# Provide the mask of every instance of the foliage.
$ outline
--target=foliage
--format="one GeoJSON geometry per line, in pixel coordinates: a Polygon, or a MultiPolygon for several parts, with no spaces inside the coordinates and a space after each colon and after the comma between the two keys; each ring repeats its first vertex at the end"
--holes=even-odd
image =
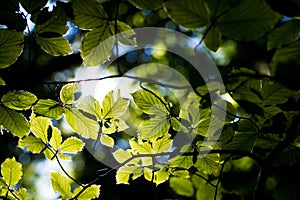
{"type": "MultiPolygon", "coordinates": [[[[0,106],[0,126],[3,136],[9,137],[26,155],[39,156],[59,164],[60,171],[49,172],[52,189],[58,193],[60,199],[86,199],[101,198],[103,188],[107,183],[101,180],[110,173],[115,171],[114,175],[116,184],[133,184],[141,179],[154,183],[156,188],[165,186],[173,191],[170,198],[191,199],[222,199],[239,197],[245,199],[279,198],[283,195],[288,195],[289,189],[279,184],[283,174],[276,175],[275,171],[299,167],[300,144],[299,123],[299,86],[300,58],[299,20],[300,6],[297,1],[289,0],[287,4],[296,4],[295,9],[292,13],[278,8],[278,3],[262,0],[209,0],[166,0],[131,0],[127,1],[89,0],[56,1],[38,0],[12,0],[5,3],[0,2],[0,76],[1,97],[0,106]],[[72,56],[78,56],[85,66],[100,67],[119,53],[118,45],[133,47],[137,44],[133,27],[163,26],[173,24],[177,31],[196,36],[210,54],[215,55],[226,48],[230,42],[237,44],[254,54],[256,49],[248,48],[247,44],[261,45],[264,53],[259,62],[251,63],[252,55],[243,55],[239,52],[226,64],[218,66],[224,81],[226,93],[220,94],[220,88],[216,82],[207,83],[216,90],[209,92],[206,86],[185,61],[180,61],[168,54],[163,57],[152,54],[152,61],[167,63],[176,70],[181,65],[186,65],[182,72],[192,82],[193,92],[186,93],[184,104],[179,104],[170,93],[164,92],[172,87],[162,90],[158,82],[135,77],[127,76],[139,83],[139,87],[132,93],[130,98],[123,98],[120,91],[109,91],[101,102],[93,96],[83,96],[81,92],[81,83],[90,80],[81,80],[41,81],[37,83],[24,75],[33,86],[23,85],[9,78],[17,78],[9,71],[22,73],[22,68],[27,64],[32,69],[35,53],[42,59],[67,59],[72,56]],[[109,149],[116,164],[112,169],[103,174],[96,173],[88,180],[67,172],[62,163],[63,160],[75,161],[89,141],[94,141],[94,147],[99,144],[109,149]],[[247,175],[253,175],[248,185],[240,185],[235,188],[231,180],[244,169],[247,175]],[[64,120],[73,133],[68,135],[60,124],[64,120]],[[67,38],[73,27],[78,31],[74,38],[67,38]],[[120,139],[126,141],[127,147],[123,148],[117,145],[120,139]],[[212,103],[209,98],[213,94],[218,96],[218,100],[212,103]],[[239,57],[250,57],[245,63],[239,63],[239,57]],[[220,102],[227,100],[227,108],[222,107],[220,102]],[[222,114],[227,115],[224,122],[220,119],[222,114]],[[119,38],[115,34],[127,31],[119,38]],[[129,136],[125,131],[130,131],[136,133],[129,136]],[[38,89],[42,85],[46,95],[38,89]],[[197,102],[190,96],[197,94],[197,102]],[[74,47],[79,40],[81,47],[74,47]],[[29,21],[34,24],[34,28],[30,28],[29,21]],[[252,183],[253,176],[258,180],[252,183]],[[81,183],[80,179],[84,180],[86,184],[81,183]],[[145,20],[147,16],[152,19],[145,20]]],[[[6,199],[34,199],[33,192],[24,188],[21,180],[24,170],[15,157],[10,156],[1,163],[0,196],[6,199]]],[[[110,76],[101,79],[111,79],[120,77],[131,69],[129,60],[122,59],[115,64],[118,75],[110,76]]],[[[38,66],[35,71],[49,70],[38,66]]],[[[97,171],[107,170],[103,166],[97,171]]]]}

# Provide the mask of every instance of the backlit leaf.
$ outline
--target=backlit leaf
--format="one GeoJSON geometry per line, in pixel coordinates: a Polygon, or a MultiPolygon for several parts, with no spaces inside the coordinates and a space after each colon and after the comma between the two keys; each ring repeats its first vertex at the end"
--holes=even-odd
{"type": "Polygon", "coordinates": [[[159,139],[156,140],[152,142],[152,147],[154,152],[157,153],[168,152],[172,146],[172,140],[170,139],[170,135],[168,134],[169,135],[165,135],[163,138],[159,139]]]}
{"type": "Polygon", "coordinates": [[[131,147],[136,153],[145,154],[150,154],[152,153],[152,149],[151,145],[147,142],[138,142],[133,139],[132,139],[128,141],[130,142],[129,143],[131,147]]]}
{"type": "Polygon", "coordinates": [[[105,134],[102,134],[100,137],[100,142],[104,145],[112,148],[114,145],[114,139],[111,137],[105,134]]]}
{"type": "Polygon", "coordinates": [[[29,151],[33,153],[42,153],[40,152],[46,148],[45,143],[39,138],[37,138],[33,136],[28,136],[19,140],[18,145],[21,148],[25,148],[26,146],[26,151],[29,151]]]}
{"type": "Polygon", "coordinates": [[[137,7],[137,8],[145,10],[156,10],[162,7],[163,3],[163,0],[150,0],[146,1],[140,0],[130,0],[128,1],[137,7]]]}
{"type": "Polygon", "coordinates": [[[67,123],[71,126],[72,130],[80,135],[85,138],[97,139],[99,129],[99,125],[97,121],[91,119],[83,115],[79,110],[75,108],[74,108],[69,107],[65,108],[65,115],[67,123]]]}
{"type": "Polygon", "coordinates": [[[122,114],[127,108],[130,100],[120,97],[117,98],[115,102],[114,98],[113,91],[109,91],[111,92],[107,93],[102,103],[102,118],[115,118],[122,114]]]}
{"type": "Polygon", "coordinates": [[[86,112],[95,116],[97,120],[97,121],[101,120],[101,107],[99,101],[97,101],[94,97],[89,95],[89,96],[83,98],[78,101],[77,105],[79,108],[80,109],[86,112]]]}
{"type": "Polygon", "coordinates": [[[20,200],[28,200],[28,194],[26,189],[24,188],[20,188],[18,192],[15,193],[15,194],[18,198],[20,200]]]}
{"type": "Polygon", "coordinates": [[[66,104],[70,104],[74,103],[75,99],[75,94],[80,92],[78,84],[68,83],[70,84],[64,85],[61,89],[60,94],[60,98],[62,102],[66,104]]]}
{"type": "Polygon", "coordinates": [[[108,123],[107,121],[107,125],[109,125],[109,127],[102,127],[102,132],[106,134],[110,134],[123,131],[127,129],[128,127],[124,120],[118,119],[112,119],[111,121],[110,119],[108,123]]]}
{"type": "Polygon", "coordinates": [[[50,143],[51,146],[56,150],[58,150],[60,147],[62,140],[61,132],[60,129],[56,128],[57,127],[52,127],[52,136],[49,143],[50,143]]]}
{"type": "Polygon", "coordinates": [[[42,37],[39,36],[35,38],[37,43],[38,43],[45,52],[50,54],[54,56],[64,56],[68,55],[72,53],[72,51],[68,42],[63,36],[57,37],[52,37],[50,38],[42,37]]]}
{"type": "Polygon", "coordinates": [[[75,137],[70,137],[66,139],[62,144],[60,148],[60,151],[64,153],[70,153],[74,154],[82,150],[84,146],[84,143],[79,139],[75,137]]]}
{"type": "Polygon", "coordinates": [[[132,94],[135,103],[144,113],[148,114],[152,114],[154,111],[156,115],[158,113],[156,112],[168,113],[167,109],[166,109],[164,104],[167,104],[163,98],[164,97],[162,97],[158,95],[159,100],[156,96],[152,94],[148,91],[144,90],[139,90],[132,94]],[[163,104],[159,99],[161,99],[164,103],[163,104]]]}
{"type": "Polygon", "coordinates": [[[139,138],[144,139],[151,139],[160,137],[167,133],[170,127],[170,124],[167,118],[155,117],[153,118],[148,119],[150,120],[144,120],[141,124],[138,129],[138,134],[139,138]]]}
{"type": "Polygon", "coordinates": [[[76,25],[77,25],[82,29],[86,30],[88,29],[92,29],[101,26],[106,23],[105,20],[108,17],[104,9],[101,4],[93,0],[86,0],[83,4],[81,0],[74,0],[72,1],[72,5],[74,12],[74,17],[75,15],[74,21],[76,25]]]}
{"type": "Polygon", "coordinates": [[[20,180],[23,174],[22,169],[22,164],[16,161],[17,160],[13,157],[14,158],[7,158],[1,165],[1,173],[3,177],[3,178],[7,185],[12,186],[16,185],[20,180]]]}
{"type": "Polygon", "coordinates": [[[118,150],[113,153],[114,158],[118,161],[116,162],[118,162],[122,164],[122,163],[126,161],[132,157],[131,153],[125,150],[121,149],[118,150]]]}
{"type": "Polygon", "coordinates": [[[113,35],[112,34],[110,30],[109,25],[103,25],[94,29],[90,32],[86,33],[82,41],[82,44],[80,48],[82,58],[83,58],[85,67],[86,66],[95,66],[103,63],[108,60],[112,53],[112,50],[114,42],[114,38],[109,38],[113,35]]]}
{"type": "Polygon", "coordinates": [[[205,1],[201,0],[188,0],[190,1],[182,0],[170,0],[165,3],[164,6],[168,12],[172,20],[176,23],[185,27],[186,28],[194,29],[199,28],[208,24],[208,14],[205,7],[205,1]]]}
{"type": "Polygon", "coordinates": [[[0,69],[3,68],[5,68],[9,66],[15,62],[21,53],[23,49],[23,44],[22,46],[23,40],[23,33],[21,32],[17,32],[12,30],[4,29],[0,29],[0,69]]]}
{"type": "MultiPolygon", "coordinates": [[[[81,193],[76,199],[78,200],[82,200],[93,199],[98,197],[100,193],[100,185],[92,185],[90,186],[81,193]]],[[[81,185],[80,187],[76,188],[74,192],[73,197],[77,195],[82,189],[81,185]]]]}
{"type": "Polygon", "coordinates": [[[198,156],[195,165],[200,172],[201,170],[201,174],[202,173],[210,175],[218,175],[219,167],[220,167],[220,163],[219,162],[220,158],[219,154],[208,154],[203,157],[202,156],[198,156]]]}
{"type": "Polygon", "coordinates": [[[170,178],[169,186],[178,194],[183,196],[192,197],[194,194],[194,188],[192,182],[190,180],[176,177],[171,177],[173,178],[170,178]]]}
{"type": "Polygon", "coordinates": [[[37,100],[37,97],[33,94],[29,92],[25,91],[16,91],[12,92],[9,92],[3,95],[1,99],[1,102],[7,107],[16,110],[26,110],[30,108],[37,100]]]}
{"type": "Polygon", "coordinates": [[[157,170],[154,174],[154,184],[155,182],[157,186],[158,185],[168,180],[170,175],[170,173],[169,173],[167,168],[165,167],[161,168],[158,172],[157,170]]]}
{"type": "Polygon", "coordinates": [[[51,172],[50,176],[51,178],[51,183],[52,187],[55,192],[59,192],[60,193],[62,197],[71,197],[72,195],[71,191],[71,187],[70,182],[67,177],[64,176],[57,172],[51,172]]]}
{"type": "Polygon", "coordinates": [[[43,117],[32,117],[31,121],[31,125],[30,128],[33,133],[44,142],[48,142],[48,129],[51,124],[51,123],[50,119],[43,117]]]}
{"type": "Polygon", "coordinates": [[[231,38],[238,40],[253,40],[258,38],[268,31],[271,30],[280,18],[281,16],[277,13],[273,11],[270,7],[265,1],[257,0],[245,0],[237,6],[230,9],[217,20],[217,26],[222,34],[231,38]]]}
{"type": "Polygon", "coordinates": [[[11,132],[14,135],[20,137],[22,137],[28,134],[30,129],[30,126],[26,118],[22,115],[13,110],[10,109],[3,106],[0,106],[0,125],[1,125],[11,132]]]}
{"type": "Polygon", "coordinates": [[[33,106],[33,112],[40,115],[51,118],[59,119],[61,118],[64,111],[63,107],[59,104],[59,102],[49,99],[40,99],[37,103],[37,104],[33,106]]]}
{"type": "MultiPolygon", "coordinates": [[[[136,46],[136,38],[134,37],[135,33],[131,27],[127,24],[123,22],[119,21],[117,21],[117,35],[118,33],[116,40],[117,38],[118,43],[120,43],[124,45],[131,46],[136,46]]],[[[115,21],[113,21],[111,25],[108,27],[111,29],[111,33],[115,34],[115,21]]]]}
{"type": "Polygon", "coordinates": [[[120,167],[117,171],[116,176],[116,183],[119,184],[129,184],[129,180],[130,176],[131,173],[135,173],[133,172],[139,168],[140,167],[132,166],[124,166],[120,167]]]}

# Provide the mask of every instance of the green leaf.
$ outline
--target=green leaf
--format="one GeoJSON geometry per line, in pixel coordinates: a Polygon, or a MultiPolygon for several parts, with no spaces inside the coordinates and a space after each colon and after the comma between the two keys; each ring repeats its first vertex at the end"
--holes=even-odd
{"type": "Polygon", "coordinates": [[[110,134],[123,131],[127,129],[128,127],[124,120],[118,119],[112,119],[110,120],[108,121],[110,122],[105,122],[104,128],[103,126],[102,128],[102,132],[106,134],[110,134]],[[106,127],[107,124],[110,127],[106,127]]]}
{"type": "Polygon", "coordinates": [[[154,184],[155,182],[157,186],[158,185],[168,180],[169,179],[170,173],[168,171],[167,167],[165,167],[161,168],[158,172],[157,170],[154,174],[154,184]]]}
{"type": "Polygon", "coordinates": [[[253,40],[258,38],[270,30],[271,30],[281,17],[278,13],[274,12],[270,7],[265,1],[257,0],[245,0],[237,6],[232,8],[227,12],[218,18],[217,22],[217,26],[222,34],[236,40],[253,40]]]}
{"type": "Polygon", "coordinates": [[[37,138],[33,136],[28,136],[19,140],[18,145],[21,148],[23,148],[27,147],[26,150],[27,151],[29,151],[33,153],[41,153],[43,149],[44,150],[46,146],[44,142],[39,138],[37,138]]]}
{"type": "Polygon", "coordinates": [[[51,32],[57,33],[61,36],[67,32],[68,28],[66,25],[67,19],[67,18],[63,9],[59,8],[55,8],[54,11],[51,12],[51,18],[44,23],[42,24],[36,24],[35,29],[35,33],[38,35],[43,35],[40,33],[53,33],[51,32]]]}
{"type": "MultiPolygon", "coordinates": [[[[135,33],[131,27],[127,24],[123,22],[119,21],[117,21],[117,35],[118,33],[117,39],[118,43],[120,43],[124,45],[131,46],[136,46],[136,38],[134,37],[135,33]]],[[[115,34],[115,22],[114,20],[110,26],[109,26],[112,34],[115,34]]]]}
{"type": "Polygon", "coordinates": [[[1,189],[2,187],[6,187],[6,184],[3,178],[1,176],[0,179],[0,192],[1,194],[1,189]]]}
{"type": "Polygon", "coordinates": [[[138,134],[139,138],[144,139],[152,139],[160,137],[167,133],[170,127],[170,124],[168,119],[167,118],[157,117],[153,117],[155,118],[151,118],[148,120],[144,120],[138,128],[138,134]]]}
{"type": "Polygon", "coordinates": [[[56,150],[58,150],[60,147],[62,140],[61,131],[57,128],[52,126],[52,136],[49,143],[50,143],[51,146],[56,150]]]}
{"type": "Polygon", "coordinates": [[[84,147],[84,143],[79,139],[75,137],[70,137],[68,138],[62,143],[60,147],[60,151],[63,153],[68,153],[75,154],[80,151],[82,151],[83,147],[84,147]]]}
{"type": "Polygon", "coordinates": [[[72,130],[80,135],[85,138],[97,139],[98,133],[100,128],[98,122],[87,117],[82,114],[78,109],[74,108],[67,107],[66,109],[65,107],[65,115],[67,123],[71,126],[72,130]]]}
{"type": "Polygon", "coordinates": [[[217,51],[220,46],[222,41],[221,38],[221,34],[218,29],[219,28],[213,27],[208,31],[208,32],[205,38],[204,39],[204,43],[206,46],[206,47],[215,52],[217,51]]]}
{"type": "Polygon", "coordinates": [[[113,155],[117,162],[121,163],[121,164],[131,158],[132,156],[130,152],[122,149],[120,149],[116,151],[113,153],[113,155]]]}
{"type": "Polygon", "coordinates": [[[52,187],[55,192],[59,192],[60,193],[62,197],[69,197],[69,199],[72,195],[71,190],[71,185],[69,180],[64,176],[57,172],[51,172],[50,176],[51,178],[51,183],[52,187]]]}
{"type": "Polygon", "coordinates": [[[275,53],[271,61],[271,64],[273,75],[276,70],[276,65],[282,63],[287,63],[293,60],[295,63],[299,63],[300,61],[300,38],[290,45],[280,49],[275,53]]]}
{"type": "Polygon", "coordinates": [[[5,68],[9,66],[15,62],[20,55],[23,49],[23,44],[22,46],[23,40],[23,33],[21,32],[17,32],[12,30],[4,29],[0,29],[0,69],[3,68],[5,68]]]}
{"type": "Polygon", "coordinates": [[[155,95],[159,96],[157,97],[149,92],[150,91],[143,90],[139,90],[132,94],[135,103],[144,113],[149,114],[156,114],[160,112],[163,113],[168,113],[168,111],[165,106],[167,104],[163,97],[157,94],[155,95]],[[163,103],[159,100],[160,99],[165,103],[163,103]]]}
{"type": "Polygon", "coordinates": [[[114,145],[114,139],[111,137],[107,135],[103,134],[101,134],[100,138],[100,142],[104,145],[112,148],[114,145]]]}
{"type": "Polygon", "coordinates": [[[236,133],[236,134],[231,142],[227,144],[223,147],[223,149],[230,150],[250,151],[252,151],[254,144],[254,142],[257,136],[257,134],[252,132],[246,132],[244,133],[236,133]]]}
{"type": "Polygon", "coordinates": [[[112,34],[108,25],[104,25],[94,29],[90,32],[86,33],[82,41],[82,44],[80,48],[82,58],[83,58],[85,67],[86,66],[96,66],[103,63],[108,60],[112,53],[112,50],[114,42],[114,38],[109,38],[113,35],[112,34]]]}
{"type": "Polygon", "coordinates": [[[96,2],[97,1],[90,0],[86,0],[83,4],[81,0],[72,0],[72,5],[74,13],[75,18],[74,19],[74,23],[80,27],[81,29],[86,30],[95,28],[101,26],[107,22],[104,21],[108,18],[107,14],[101,4],[96,2]]]}
{"type": "Polygon", "coordinates": [[[129,184],[129,180],[130,176],[131,173],[135,173],[133,172],[139,168],[140,167],[132,166],[124,166],[120,167],[117,171],[116,176],[116,183],[119,184],[129,184]]]}
{"type": "Polygon", "coordinates": [[[9,92],[3,95],[1,99],[1,102],[7,107],[16,110],[27,110],[38,100],[36,96],[33,94],[29,92],[25,91],[15,91],[13,92],[9,92]]]}
{"type": "Polygon", "coordinates": [[[18,192],[15,193],[15,194],[18,198],[20,200],[28,200],[29,199],[28,196],[27,190],[24,188],[20,188],[18,192]]]}
{"type": "Polygon", "coordinates": [[[201,27],[207,25],[209,20],[208,17],[209,17],[207,11],[205,7],[205,1],[201,0],[188,0],[190,1],[182,0],[168,0],[164,5],[165,9],[168,11],[169,15],[173,21],[177,24],[184,26],[185,28],[196,29],[201,27]]]}
{"type": "Polygon", "coordinates": [[[181,168],[188,169],[192,166],[193,166],[193,157],[191,156],[187,156],[183,155],[181,156],[177,156],[173,158],[169,159],[169,161],[167,162],[169,162],[171,167],[177,167],[181,168]]]}
{"type": "Polygon", "coordinates": [[[80,92],[79,87],[79,85],[77,84],[70,83],[66,85],[65,85],[61,88],[60,95],[60,100],[65,104],[71,104],[75,102],[75,94],[80,92]]]}
{"type": "Polygon", "coordinates": [[[152,147],[154,152],[157,153],[168,152],[171,148],[173,143],[171,142],[174,141],[170,139],[171,134],[168,134],[166,135],[162,138],[152,142],[152,147]]]}
{"type": "Polygon", "coordinates": [[[36,41],[46,53],[48,53],[54,56],[64,56],[68,55],[72,53],[72,51],[68,42],[64,37],[60,36],[61,37],[57,37],[47,38],[38,36],[34,39],[36,39],[36,41]]]}
{"type": "Polygon", "coordinates": [[[129,104],[129,100],[121,97],[119,95],[116,101],[114,101],[114,96],[113,91],[110,91],[105,97],[102,103],[101,118],[105,119],[106,118],[115,118],[121,115],[127,108],[129,104]]]}
{"type": "Polygon", "coordinates": [[[170,178],[169,186],[177,193],[177,194],[188,197],[192,197],[194,194],[194,188],[192,182],[190,180],[176,177],[174,177],[170,178]]]}
{"type": "Polygon", "coordinates": [[[129,140],[129,143],[131,147],[136,153],[143,154],[149,154],[153,153],[152,150],[152,149],[151,145],[147,142],[135,141],[134,139],[130,139],[132,140],[129,140]]]}
{"type": "Polygon", "coordinates": [[[22,171],[22,164],[16,161],[17,160],[13,157],[14,158],[7,158],[1,165],[1,173],[5,182],[8,186],[13,186],[17,184],[20,180],[23,174],[22,171]]]}
{"type": "Polygon", "coordinates": [[[163,4],[163,0],[150,0],[146,1],[140,0],[129,0],[129,2],[135,6],[140,9],[147,10],[157,10],[162,7],[163,4]]]}
{"type": "Polygon", "coordinates": [[[89,95],[83,98],[79,99],[79,100],[77,104],[78,108],[86,112],[95,116],[97,120],[97,121],[101,120],[101,107],[99,101],[96,100],[93,96],[89,95]]]}
{"type": "Polygon", "coordinates": [[[289,21],[282,24],[277,28],[272,31],[268,36],[268,38],[267,49],[270,50],[274,48],[280,48],[285,45],[290,44],[298,37],[300,30],[300,22],[297,20],[291,20],[293,21],[289,21]]]}
{"type": "MultiPolygon", "coordinates": [[[[93,199],[98,197],[100,193],[100,185],[92,185],[90,186],[81,193],[76,199],[78,200],[82,200],[93,199]]],[[[73,197],[77,195],[82,189],[81,185],[80,187],[76,188],[74,192],[73,197]]]]}
{"type": "Polygon", "coordinates": [[[210,175],[215,175],[217,176],[219,171],[220,163],[220,161],[219,163],[220,158],[219,154],[210,154],[206,155],[204,157],[198,156],[195,165],[200,172],[201,170],[201,174],[202,173],[210,175]]]}
{"type": "Polygon", "coordinates": [[[45,143],[49,142],[48,141],[48,129],[51,124],[51,123],[50,119],[43,117],[32,117],[31,120],[31,124],[30,128],[33,133],[45,143]]]}
{"type": "Polygon", "coordinates": [[[40,115],[51,118],[59,119],[61,118],[64,111],[63,107],[59,104],[59,102],[49,99],[40,99],[37,103],[37,104],[33,106],[33,112],[40,115]]]}
{"type": "Polygon", "coordinates": [[[46,0],[20,0],[20,4],[21,3],[23,8],[29,13],[32,14],[39,11],[41,9],[45,6],[48,1],[46,0]]]}
{"type": "Polygon", "coordinates": [[[4,80],[0,77],[0,86],[5,86],[6,84],[4,80]]]}
{"type": "Polygon", "coordinates": [[[3,106],[0,106],[0,125],[2,125],[14,135],[20,137],[22,137],[28,134],[30,129],[30,126],[27,120],[23,115],[3,106]]]}

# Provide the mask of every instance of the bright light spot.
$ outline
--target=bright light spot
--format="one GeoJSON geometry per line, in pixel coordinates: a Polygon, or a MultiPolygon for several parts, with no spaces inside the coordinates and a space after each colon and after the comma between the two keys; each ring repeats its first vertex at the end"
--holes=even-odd
{"type": "MultiPolygon", "coordinates": [[[[50,172],[53,171],[58,171],[63,174],[63,173],[60,167],[57,162],[53,161],[48,161],[50,160],[46,159],[42,161],[39,161],[35,166],[35,170],[37,173],[38,177],[36,180],[35,187],[39,187],[37,189],[37,195],[36,199],[40,199],[49,200],[58,199],[59,195],[53,191],[53,189],[51,185],[50,176],[50,172]]],[[[65,170],[69,172],[73,170],[72,163],[67,161],[61,161],[62,164],[65,170]]]]}
{"type": "Polygon", "coordinates": [[[27,23],[27,27],[29,27],[24,30],[24,34],[28,35],[28,34],[34,30],[35,24],[30,20],[31,14],[27,13],[27,11],[23,8],[21,4],[19,3],[20,12],[24,14],[24,16],[26,16],[27,23]]]}
{"type": "Polygon", "coordinates": [[[162,57],[166,54],[166,47],[164,43],[162,42],[158,42],[158,43],[154,45],[153,56],[154,57],[158,59],[162,57]]]}

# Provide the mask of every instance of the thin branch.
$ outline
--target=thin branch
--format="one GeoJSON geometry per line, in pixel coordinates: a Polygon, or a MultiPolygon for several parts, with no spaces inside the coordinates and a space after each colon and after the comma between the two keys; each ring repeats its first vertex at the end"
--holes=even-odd
{"type": "Polygon", "coordinates": [[[224,168],[227,162],[231,159],[232,155],[231,155],[227,157],[222,165],[221,169],[220,170],[218,179],[216,185],[216,187],[214,195],[214,200],[217,200],[218,191],[218,187],[221,181],[221,176],[224,170],[224,168]]]}

